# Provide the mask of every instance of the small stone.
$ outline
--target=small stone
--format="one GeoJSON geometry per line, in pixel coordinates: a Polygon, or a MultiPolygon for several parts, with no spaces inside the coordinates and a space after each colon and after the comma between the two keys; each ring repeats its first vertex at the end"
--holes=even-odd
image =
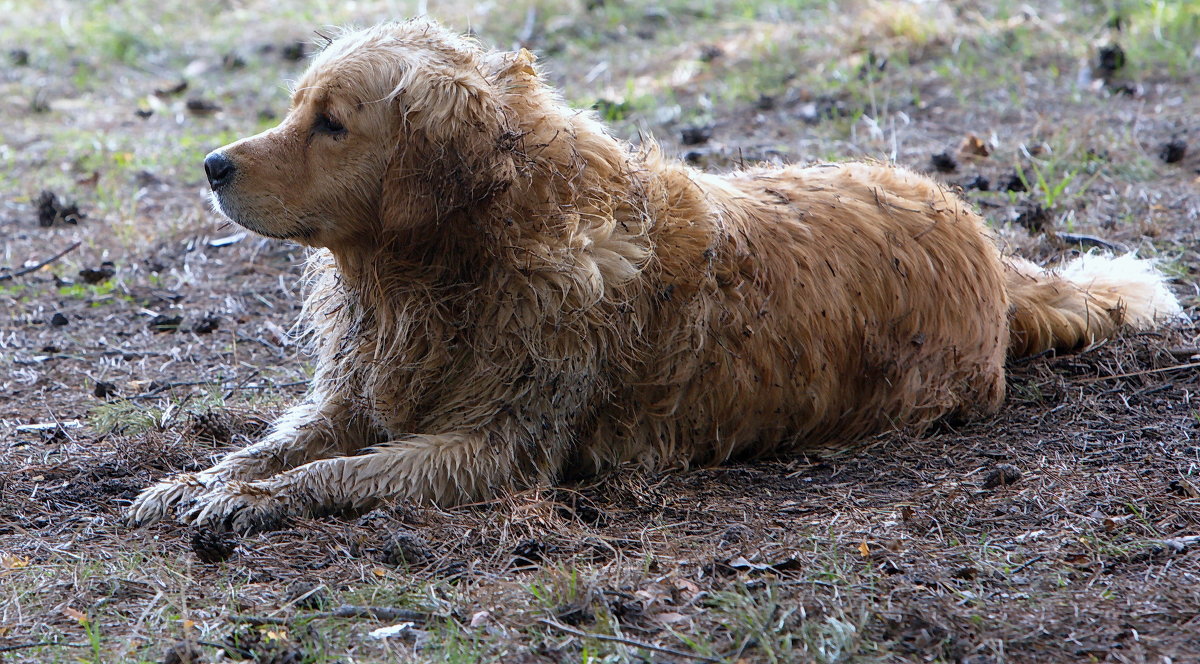
{"type": "Polygon", "coordinates": [[[1000,486],[1004,486],[1013,484],[1020,480],[1022,473],[1020,469],[1010,464],[999,464],[994,468],[985,476],[983,484],[983,489],[990,489],[1000,486]]]}
{"type": "Polygon", "coordinates": [[[59,312],[55,312],[49,321],[52,326],[59,327],[66,326],[69,322],[66,316],[59,312]]]}

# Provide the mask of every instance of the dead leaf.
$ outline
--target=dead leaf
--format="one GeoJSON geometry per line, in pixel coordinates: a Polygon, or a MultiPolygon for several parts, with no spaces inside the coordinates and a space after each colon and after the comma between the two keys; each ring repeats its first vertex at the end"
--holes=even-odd
{"type": "Polygon", "coordinates": [[[7,555],[0,558],[0,568],[11,570],[24,568],[29,566],[30,560],[28,557],[12,555],[7,555]]]}
{"type": "Polygon", "coordinates": [[[81,624],[86,625],[89,621],[88,616],[84,613],[76,609],[69,607],[65,607],[62,612],[69,617],[77,621],[81,624]]]}
{"type": "Polygon", "coordinates": [[[987,142],[973,134],[968,134],[961,143],[958,150],[961,155],[971,157],[981,157],[985,158],[991,155],[991,148],[987,142]]]}
{"type": "Polygon", "coordinates": [[[859,545],[858,549],[860,553],[863,557],[869,557],[871,552],[870,548],[865,541],[859,545]]]}

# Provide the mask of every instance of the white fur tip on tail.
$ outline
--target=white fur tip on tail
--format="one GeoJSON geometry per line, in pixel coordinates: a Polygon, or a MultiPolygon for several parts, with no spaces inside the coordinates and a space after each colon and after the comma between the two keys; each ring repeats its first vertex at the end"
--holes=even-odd
{"type": "Polygon", "coordinates": [[[1147,330],[1166,323],[1187,320],[1179,301],[1166,284],[1168,278],[1155,267],[1154,261],[1147,259],[1138,259],[1133,253],[1117,256],[1091,253],[1083,255],[1068,264],[1059,271],[1061,277],[1098,296],[1110,294],[1116,297],[1124,308],[1124,323],[1140,330],[1147,330]]]}

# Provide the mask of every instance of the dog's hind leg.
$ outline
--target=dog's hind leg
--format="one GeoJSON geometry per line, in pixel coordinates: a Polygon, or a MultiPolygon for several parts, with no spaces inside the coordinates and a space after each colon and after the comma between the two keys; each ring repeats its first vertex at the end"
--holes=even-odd
{"type": "Polygon", "coordinates": [[[314,461],[268,479],[251,482],[232,481],[223,484],[196,498],[193,508],[182,518],[193,525],[248,532],[279,528],[288,517],[362,510],[384,500],[409,500],[451,505],[495,494],[498,490],[550,479],[552,462],[542,454],[542,463],[520,458],[514,447],[482,432],[456,434],[415,436],[377,446],[365,454],[314,461]]]}
{"type": "Polygon", "coordinates": [[[319,403],[310,399],[291,408],[275,423],[270,434],[259,442],[229,454],[211,468],[197,473],[182,473],[161,481],[143,491],[126,512],[130,525],[146,525],[159,521],[174,509],[185,509],[194,498],[225,482],[260,480],[315,460],[348,453],[375,443],[368,428],[350,409],[330,401],[319,403]]]}

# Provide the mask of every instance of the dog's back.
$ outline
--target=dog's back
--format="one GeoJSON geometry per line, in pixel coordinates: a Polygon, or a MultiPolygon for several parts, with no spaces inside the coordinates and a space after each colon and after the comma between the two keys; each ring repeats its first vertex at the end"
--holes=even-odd
{"type": "Polygon", "coordinates": [[[661,173],[661,185],[675,190],[671,208],[658,211],[644,297],[653,299],[653,326],[645,334],[655,343],[639,375],[630,377],[626,395],[613,399],[612,424],[601,428],[600,446],[614,440],[627,450],[599,456],[628,457],[649,453],[666,460],[718,461],[730,456],[836,439],[847,440],[896,425],[922,426],[945,414],[993,411],[1004,399],[1003,362],[1008,341],[1007,298],[1002,261],[980,218],[959,200],[923,176],[891,167],[857,164],[752,171],[723,178],[671,167],[661,173]]]}

